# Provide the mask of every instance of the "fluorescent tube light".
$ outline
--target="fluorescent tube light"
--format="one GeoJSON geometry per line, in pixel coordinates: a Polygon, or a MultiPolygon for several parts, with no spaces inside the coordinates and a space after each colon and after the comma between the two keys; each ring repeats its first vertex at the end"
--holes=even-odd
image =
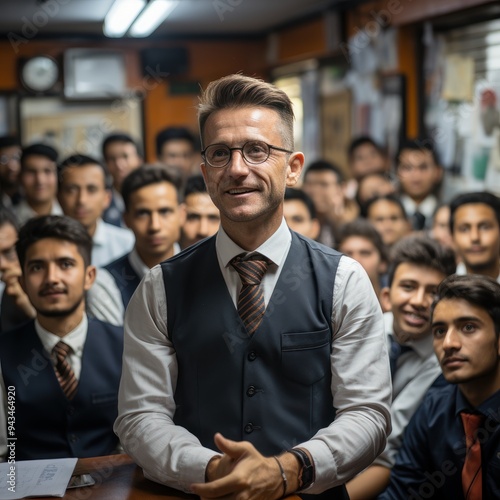
{"type": "Polygon", "coordinates": [[[122,37],[127,31],[134,20],[135,20],[146,4],[146,0],[116,0],[108,12],[105,18],[103,30],[105,35],[109,37],[122,37]]]}
{"type": "Polygon", "coordinates": [[[129,32],[130,35],[134,37],[146,37],[153,33],[156,29],[168,16],[180,1],[176,0],[151,0],[132,26],[129,32]]]}

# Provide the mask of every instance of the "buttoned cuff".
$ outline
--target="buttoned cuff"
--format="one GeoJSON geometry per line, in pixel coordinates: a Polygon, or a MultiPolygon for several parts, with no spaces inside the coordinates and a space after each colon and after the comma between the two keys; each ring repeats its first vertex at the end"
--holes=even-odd
{"type": "Polygon", "coordinates": [[[179,476],[178,481],[182,490],[187,492],[191,492],[191,486],[195,483],[205,483],[205,475],[208,462],[215,456],[219,456],[221,455],[209,449],[201,447],[196,449],[189,447],[181,456],[179,462],[179,476]]]}

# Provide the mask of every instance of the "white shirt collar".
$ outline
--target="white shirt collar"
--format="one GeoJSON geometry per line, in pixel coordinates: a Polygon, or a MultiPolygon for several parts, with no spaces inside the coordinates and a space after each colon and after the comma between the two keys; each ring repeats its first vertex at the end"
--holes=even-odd
{"type": "Polygon", "coordinates": [[[227,234],[221,226],[216,237],[216,250],[223,267],[227,267],[233,258],[242,253],[253,253],[258,252],[272,261],[275,265],[280,266],[283,262],[288,252],[291,242],[291,233],[286,223],[284,217],[277,231],[253,252],[248,252],[235,243],[227,234]]]}
{"type": "Polygon", "coordinates": [[[107,238],[105,225],[104,221],[100,218],[96,221],[96,227],[95,232],[93,238],[93,245],[96,246],[103,246],[106,244],[106,240],[107,238]]]}
{"type": "MultiPolygon", "coordinates": [[[[131,266],[138,276],[142,279],[144,276],[150,269],[142,260],[137,251],[135,246],[132,251],[128,255],[128,259],[131,266]]],[[[181,250],[180,245],[176,242],[173,246],[173,255],[178,254],[181,250]]]]}
{"type": "Polygon", "coordinates": [[[83,349],[85,343],[88,329],[88,320],[86,314],[84,314],[81,322],[70,332],[63,337],[54,334],[43,328],[36,318],[35,321],[35,329],[45,350],[50,354],[57,343],[62,340],[71,347],[73,351],[77,356],[82,357],[83,349]]]}

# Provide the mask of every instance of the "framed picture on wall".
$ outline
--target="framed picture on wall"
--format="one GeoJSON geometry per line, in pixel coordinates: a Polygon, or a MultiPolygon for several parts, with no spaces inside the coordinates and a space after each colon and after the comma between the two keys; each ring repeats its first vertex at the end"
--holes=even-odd
{"type": "Polygon", "coordinates": [[[321,97],[321,106],[322,114],[321,118],[322,142],[322,154],[323,158],[337,165],[348,175],[348,164],[347,151],[351,140],[352,114],[351,92],[347,90],[340,91],[321,97]]]}
{"type": "Polygon", "coordinates": [[[383,131],[384,143],[386,147],[389,158],[394,159],[398,151],[400,143],[406,138],[406,108],[405,104],[406,82],[404,75],[396,74],[391,75],[385,75],[381,77],[382,107],[382,115],[383,119],[380,125],[383,131]]]}
{"type": "Polygon", "coordinates": [[[36,142],[50,143],[57,149],[62,158],[76,152],[100,158],[102,141],[109,134],[119,131],[130,135],[141,144],[143,143],[143,102],[139,99],[117,99],[107,102],[69,102],[57,97],[29,97],[20,99],[19,108],[21,139],[24,145],[36,142]]]}
{"type": "Polygon", "coordinates": [[[11,135],[17,135],[18,131],[18,106],[17,95],[10,93],[0,93],[0,136],[11,135]]]}

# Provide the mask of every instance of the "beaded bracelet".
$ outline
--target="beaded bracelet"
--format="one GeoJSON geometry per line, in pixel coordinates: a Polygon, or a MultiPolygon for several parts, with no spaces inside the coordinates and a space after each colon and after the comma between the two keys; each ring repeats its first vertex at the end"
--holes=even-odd
{"type": "Polygon", "coordinates": [[[283,480],[283,495],[281,496],[285,497],[287,489],[287,483],[288,483],[286,475],[282,465],[277,456],[273,456],[273,457],[276,461],[279,467],[280,473],[283,480]]]}

